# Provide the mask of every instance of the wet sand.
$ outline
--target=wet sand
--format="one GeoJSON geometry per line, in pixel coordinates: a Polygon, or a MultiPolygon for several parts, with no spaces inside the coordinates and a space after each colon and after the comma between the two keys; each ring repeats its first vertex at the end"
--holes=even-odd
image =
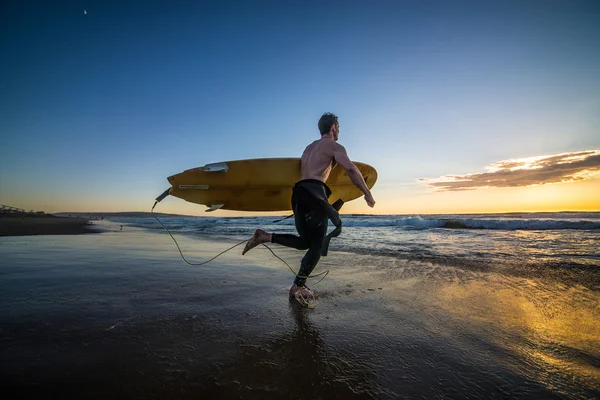
{"type": "Polygon", "coordinates": [[[0,216],[0,236],[46,235],[63,234],[71,235],[75,234],[92,233],[98,232],[93,228],[88,219],[80,218],[59,217],[48,215],[44,216],[30,215],[11,215],[4,214],[0,216]]]}
{"type": "MultiPolygon", "coordinates": [[[[598,294],[585,287],[562,287],[560,282],[522,278],[333,251],[321,261],[319,271],[330,269],[330,275],[313,289],[320,295],[314,311],[289,303],[287,293],[293,275],[264,248],[257,248],[242,258],[240,250],[227,253],[205,267],[185,266],[168,236],[134,229],[97,235],[14,237],[0,239],[0,381],[3,390],[23,398],[405,398],[597,398],[600,379],[598,294]]],[[[187,259],[202,262],[235,243],[210,241],[178,237],[187,259]]],[[[302,253],[273,246],[292,266],[297,265],[302,253]]]]}

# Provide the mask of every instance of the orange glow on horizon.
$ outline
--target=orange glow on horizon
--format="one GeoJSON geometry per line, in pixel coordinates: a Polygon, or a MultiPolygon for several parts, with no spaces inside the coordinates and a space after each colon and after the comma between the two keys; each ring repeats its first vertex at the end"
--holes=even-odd
{"type": "MultiPolygon", "coordinates": [[[[500,188],[437,192],[427,188],[422,184],[401,187],[386,186],[374,186],[373,194],[377,203],[374,209],[369,208],[361,198],[346,203],[342,209],[342,214],[365,214],[382,215],[405,214],[452,214],[517,212],[600,211],[600,177],[597,176],[589,180],[571,183],[539,185],[535,186],[511,188],[500,188]]],[[[86,198],[85,194],[62,197],[40,193],[30,194],[24,198],[6,195],[0,203],[28,210],[44,211],[48,213],[65,212],[149,212],[157,193],[138,193],[127,196],[86,198]]],[[[255,213],[221,210],[210,213],[205,212],[206,207],[188,202],[172,197],[168,197],[156,206],[155,212],[212,217],[269,216],[284,216],[292,212],[255,213]]]]}

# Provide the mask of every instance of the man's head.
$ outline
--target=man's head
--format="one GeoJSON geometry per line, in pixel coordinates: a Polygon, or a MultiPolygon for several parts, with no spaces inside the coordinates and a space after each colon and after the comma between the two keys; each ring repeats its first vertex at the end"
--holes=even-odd
{"type": "Polygon", "coordinates": [[[319,130],[322,136],[331,133],[335,141],[337,141],[339,134],[339,125],[338,118],[335,114],[331,113],[324,113],[319,120],[318,125],[319,130]]]}

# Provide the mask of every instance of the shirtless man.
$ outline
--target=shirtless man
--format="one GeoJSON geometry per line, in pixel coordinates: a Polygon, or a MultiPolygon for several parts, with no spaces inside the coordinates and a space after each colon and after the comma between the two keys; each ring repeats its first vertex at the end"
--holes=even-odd
{"type": "Polygon", "coordinates": [[[300,269],[290,290],[290,297],[301,296],[305,298],[310,297],[311,293],[305,286],[306,280],[318,262],[323,252],[323,247],[328,245],[328,240],[324,242],[329,218],[341,231],[341,220],[327,200],[331,192],[326,183],[332,169],[336,163],[342,166],[346,171],[351,180],[364,194],[364,198],[369,207],[374,207],[375,201],[359,170],[350,160],[344,147],[337,143],[339,136],[339,125],[337,116],[331,113],[324,113],[317,124],[321,134],[321,139],[315,141],[306,147],[301,158],[301,181],[297,182],[293,190],[292,199],[296,228],[299,235],[268,233],[261,229],[257,229],[244,248],[242,255],[261,243],[270,242],[302,250],[309,249],[301,261],[300,269]]]}

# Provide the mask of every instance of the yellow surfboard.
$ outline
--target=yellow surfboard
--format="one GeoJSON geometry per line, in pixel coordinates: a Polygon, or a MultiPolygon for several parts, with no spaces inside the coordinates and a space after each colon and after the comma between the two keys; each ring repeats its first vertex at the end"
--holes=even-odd
{"type": "MultiPolygon", "coordinates": [[[[168,193],[192,203],[206,205],[212,211],[219,209],[246,211],[284,211],[291,210],[291,195],[294,184],[301,179],[300,158],[266,158],[231,161],[215,163],[187,170],[181,173],[168,177],[171,187],[168,193]]],[[[330,203],[342,198],[346,202],[361,197],[363,193],[350,180],[345,170],[338,165],[331,172],[327,182],[332,192],[330,203]]],[[[377,173],[374,168],[364,163],[354,162],[361,172],[368,187],[372,188],[377,179],[377,173]]]]}

